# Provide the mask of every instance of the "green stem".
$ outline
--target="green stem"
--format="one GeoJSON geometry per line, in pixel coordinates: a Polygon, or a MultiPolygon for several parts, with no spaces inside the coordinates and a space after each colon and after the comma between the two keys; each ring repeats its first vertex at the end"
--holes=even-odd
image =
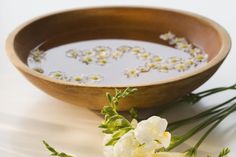
{"type": "Polygon", "coordinates": [[[222,110],[223,109],[218,109],[226,105],[236,99],[236,96],[216,106],[209,109],[194,116],[184,119],[173,122],[168,125],[169,131],[172,131],[178,128],[191,122],[194,122],[206,117],[210,115],[216,114],[222,110]]]}
{"type": "Polygon", "coordinates": [[[201,130],[205,128],[214,122],[220,119],[225,116],[227,116],[231,113],[236,109],[236,103],[226,109],[222,110],[222,112],[221,112],[217,115],[211,117],[204,121],[200,124],[190,130],[178,140],[173,144],[168,147],[167,150],[168,151],[176,147],[181,144],[188,139],[194,135],[201,130]],[[231,112],[228,112],[229,111],[231,112]]]}
{"type": "Polygon", "coordinates": [[[220,87],[209,89],[201,92],[195,93],[198,95],[204,94],[209,92],[216,91],[218,92],[231,89],[236,89],[236,84],[233,84],[233,85],[226,87],[220,87]]]}
{"type": "MultiPolygon", "coordinates": [[[[193,147],[197,150],[201,144],[212,131],[228,116],[228,114],[227,114],[224,116],[219,120],[211,127],[210,126],[210,130],[209,128],[206,133],[202,136],[198,142],[198,143],[193,147]]],[[[231,113],[233,112],[229,112],[229,114],[231,113]]]]}

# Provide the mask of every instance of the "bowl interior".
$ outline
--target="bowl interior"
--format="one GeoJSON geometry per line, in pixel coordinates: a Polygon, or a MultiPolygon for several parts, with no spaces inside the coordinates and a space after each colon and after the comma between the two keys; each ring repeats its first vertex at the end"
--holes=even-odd
{"type": "Polygon", "coordinates": [[[213,26],[215,25],[202,17],[197,16],[186,13],[171,11],[172,10],[156,9],[134,8],[96,8],[92,9],[86,9],[70,11],[46,16],[30,22],[21,29],[16,35],[14,39],[14,49],[21,61],[26,64],[28,55],[31,50],[42,43],[47,42],[42,45],[41,49],[46,50],[53,47],[72,42],[94,39],[107,39],[111,38],[120,39],[128,39],[148,41],[157,43],[166,44],[159,39],[159,35],[166,32],[171,31],[175,33],[178,36],[187,38],[190,42],[195,44],[204,49],[208,53],[210,61],[217,55],[222,47],[222,39],[218,30],[213,26]]]}

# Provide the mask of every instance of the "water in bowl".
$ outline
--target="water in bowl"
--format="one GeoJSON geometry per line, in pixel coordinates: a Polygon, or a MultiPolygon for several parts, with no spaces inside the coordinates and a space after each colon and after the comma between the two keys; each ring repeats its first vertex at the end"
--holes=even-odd
{"type": "Polygon", "coordinates": [[[30,54],[27,61],[29,67],[43,74],[53,78],[76,83],[81,84],[115,85],[132,85],[139,84],[154,83],[188,73],[203,66],[207,61],[207,54],[201,49],[189,43],[183,38],[171,37],[168,33],[161,36],[161,38],[167,42],[171,46],[167,46],[156,43],[135,40],[115,39],[108,39],[90,40],[71,43],[51,48],[45,51],[41,51],[39,48],[35,48],[30,54]]]}

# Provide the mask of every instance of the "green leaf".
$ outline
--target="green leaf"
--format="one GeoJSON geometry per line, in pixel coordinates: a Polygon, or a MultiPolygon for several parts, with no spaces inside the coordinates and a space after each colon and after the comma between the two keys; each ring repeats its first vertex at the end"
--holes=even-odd
{"type": "Polygon", "coordinates": [[[43,143],[47,149],[51,152],[51,156],[64,157],[74,157],[71,155],[69,155],[63,152],[59,152],[56,150],[45,141],[43,139],[43,143]]]}
{"type": "Polygon", "coordinates": [[[230,154],[230,149],[228,148],[224,148],[220,153],[218,156],[219,157],[228,157],[229,152],[230,154]]]}
{"type": "Polygon", "coordinates": [[[136,109],[135,108],[131,108],[129,111],[131,119],[131,120],[134,119],[138,119],[138,113],[136,109]]]}
{"type": "MultiPolygon", "coordinates": [[[[129,131],[132,127],[130,121],[123,116],[118,113],[117,111],[117,107],[121,99],[125,98],[125,97],[129,96],[134,93],[137,89],[131,88],[127,88],[123,91],[118,89],[115,89],[115,94],[113,97],[110,93],[106,93],[106,95],[108,99],[108,105],[104,106],[101,112],[104,116],[105,121],[104,119],[99,127],[103,129],[103,131],[101,132],[108,134],[115,134],[111,137],[113,138],[106,144],[109,145],[114,145],[120,137],[129,131]]],[[[137,117],[137,114],[134,109],[130,111],[134,117],[137,117]]]]}

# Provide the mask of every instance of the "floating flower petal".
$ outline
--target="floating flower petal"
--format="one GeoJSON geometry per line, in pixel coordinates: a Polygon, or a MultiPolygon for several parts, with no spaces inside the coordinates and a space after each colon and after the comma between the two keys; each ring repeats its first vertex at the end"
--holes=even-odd
{"type": "Polygon", "coordinates": [[[132,52],[130,53],[137,55],[138,54],[145,53],[145,49],[141,47],[135,46],[137,47],[132,47],[130,51],[132,52]]]}
{"type": "Polygon", "coordinates": [[[30,53],[29,58],[30,58],[34,59],[32,60],[39,63],[43,62],[41,61],[45,59],[45,55],[47,55],[43,52],[45,51],[40,50],[37,48],[38,49],[33,49],[30,53]]]}
{"type": "Polygon", "coordinates": [[[127,70],[126,69],[125,74],[127,77],[127,78],[134,77],[138,77],[140,73],[141,72],[137,69],[129,69],[131,70],[127,70]]]}
{"type": "Polygon", "coordinates": [[[49,76],[56,79],[63,80],[67,80],[67,78],[65,74],[63,72],[59,71],[57,71],[49,73],[49,76]]]}
{"type": "Polygon", "coordinates": [[[88,80],[93,83],[99,82],[103,80],[103,77],[101,75],[97,75],[93,74],[88,76],[88,80]]]}
{"type": "Polygon", "coordinates": [[[169,42],[170,45],[175,45],[179,43],[186,44],[188,43],[186,39],[184,38],[176,38],[178,37],[171,39],[169,42]]]}
{"type": "Polygon", "coordinates": [[[119,51],[123,53],[125,53],[131,50],[132,47],[130,46],[123,45],[125,46],[121,46],[117,48],[117,51],[119,51]]]}
{"type": "Polygon", "coordinates": [[[160,39],[164,40],[165,41],[173,39],[175,36],[173,33],[169,32],[168,33],[162,34],[160,35],[160,39]]]}
{"type": "Polygon", "coordinates": [[[89,56],[86,56],[82,58],[82,62],[86,64],[88,64],[92,62],[93,60],[93,58],[89,56]]]}
{"type": "Polygon", "coordinates": [[[66,55],[67,57],[76,59],[77,58],[79,54],[77,50],[73,49],[69,49],[71,50],[66,51],[66,55]]]}
{"type": "Polygon", "coordinates": [[[98,64],[103,66],[103,65],[107,64],[108,61],[105,59],[98,59],[97,62],[98,64]]]}

